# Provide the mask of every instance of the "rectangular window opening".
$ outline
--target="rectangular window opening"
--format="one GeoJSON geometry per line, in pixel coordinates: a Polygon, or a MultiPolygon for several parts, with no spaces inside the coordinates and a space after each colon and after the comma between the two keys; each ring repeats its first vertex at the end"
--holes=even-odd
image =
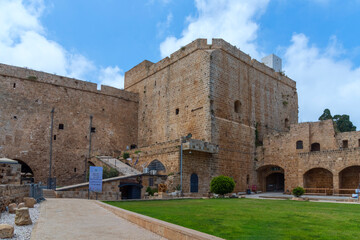
{"type": "Polygon", "coordinates": [[[56,135],[54,135],[53,139],[56,140],[56,135]]]}
{"type": "Polygon", "coordinates": [[[342,143],[342,147],[344,148],[348,148],[348,140],[343,140],[342,143]]]}
{"type": "Polygon", "coordinates": [[[74,172],[78,171],[76,170],[78,169],[74,168],[74,172]]]}
{"type": "Polygon", "coordinates": [[[154,179],[153,178],[149,178],[149,186],[154,186],[154,179]]]}
{"type": "Polygon", "coordinates": [[[95,133],[96,132],[96,128],[95,127],[91,127],[91,133],[95,133]]]}
{"type": "Polygon", "coordinates": [[[13,83],[13,87],[15,90],[16,87],[16,83],[13,83]]]}
{"type": "Polygon", "coordinates": [[[179,108],[177,108],[175,112],[177,116],[179,113],[179,108]]]}
{"type": "Polygon", "coordinates": [[[59,124],[59,129],[62,130],[64,129],[64,124],[59,124]]]}

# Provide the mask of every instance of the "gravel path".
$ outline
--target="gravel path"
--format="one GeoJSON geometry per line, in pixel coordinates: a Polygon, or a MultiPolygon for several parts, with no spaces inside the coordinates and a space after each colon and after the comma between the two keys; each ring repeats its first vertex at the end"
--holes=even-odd
{"type": "Polygon", "coordinates": [[[29,208],[30,218],[31,216],[32,223],[31,225],[23,226],[16,226],[15,223],[15,214],[10,214],[7,212],[2,212],[0,220],[0,224],[8,224],[14,226],[14,237],[10,239],[24,240],[28,240],[30,239],[32,230],[39,216],[39,210],[40,204],[36,204],[35,203],[34,208],[29,208]]]}

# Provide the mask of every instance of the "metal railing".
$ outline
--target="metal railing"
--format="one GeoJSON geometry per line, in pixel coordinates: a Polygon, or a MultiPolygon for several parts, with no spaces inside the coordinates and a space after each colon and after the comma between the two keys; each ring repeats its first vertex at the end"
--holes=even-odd
{"type": "Polygon", "coordinates": [[[30,197],[32,197],[38,202],[42,201],[43,199],[44,201],[43,192],[43,188],[44,188],[40,183],[36,184],[32,183],[30,185],[30,194],[29,192],[30,197]]]}

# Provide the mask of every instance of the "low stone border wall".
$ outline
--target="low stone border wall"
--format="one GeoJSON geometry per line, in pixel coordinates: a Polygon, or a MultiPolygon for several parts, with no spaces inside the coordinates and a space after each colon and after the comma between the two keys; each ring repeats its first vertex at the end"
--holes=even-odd
{"type": "Polygon", "coordinates": [[[219,240],[223,238],[221,238],[180,226],[163,221],[153,218],[136,213],[116,207],[97,201],[97,204],[106,209],[112,212],[116,215],[125,219],[160,236],[172,240],[183,240],[181,239],[188,240],[192,239],[201,240],[219,240]]]}
{"type": "Polygon", "coordinates": [[[7,206],[11,203],[18,203],[22,202],[24,196],[25,197],[29,197],[30,191],[30,185],[14,185],[10,184],[8,185],[0,185],[0,212],[4,211],[6,206],[7,206]]]}
{"type": "Polygon", "coordinates": [[[76,191],[56,191],[56,198],[68,198],[93,199],[108,201],[114,201],[121,200],[121,193],[119,192],[104,192],[100,193],[90,192],[90,196],[89,197],[89,192],[86,190],[78,190],[76,191]]]}

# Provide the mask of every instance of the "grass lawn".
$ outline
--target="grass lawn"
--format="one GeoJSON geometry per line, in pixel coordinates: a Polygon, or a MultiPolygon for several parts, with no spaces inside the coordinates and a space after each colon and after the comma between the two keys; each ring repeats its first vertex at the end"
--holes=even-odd
{"type": "Polygon", "coordinates": [[[111,205],[169,222],[227,239],[342,239],[360,239],[360,206],[355,204],[321,203],[284,200],[231,199],[201,199],[197,200],[179,200],[157,201],[105,202],[111,205]]]}

